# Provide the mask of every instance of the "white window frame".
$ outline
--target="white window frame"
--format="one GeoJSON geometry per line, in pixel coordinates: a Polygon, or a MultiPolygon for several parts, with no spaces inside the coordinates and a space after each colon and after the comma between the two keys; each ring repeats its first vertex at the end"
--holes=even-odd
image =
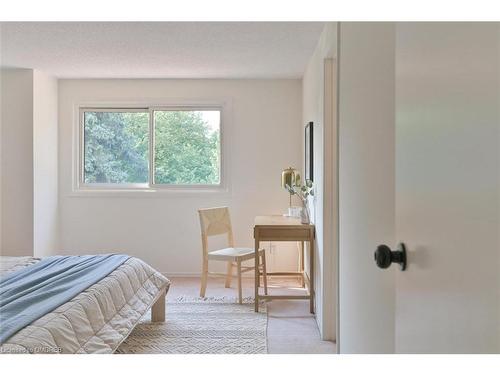
{"type": "Polygon", "coordinates": [[[228,132],[227,125],[230,115],[230,104],[229,100],[217,101],[199,101],[180,101],[172,102],[164,101],[160,103],[142,102],[118,102],[80,103],[74,105],[75,118],[73,152],[73,187],[71,196],[107,196],[111,194],[118,196],[125,195],[129,196],[138,194],[138,196],[164,194],[184,194],[191,195],[199,193],[229,193],[228,165],[227,160],[229,151],[228,132]],[[219,184],[157,184],[154,180],[154,111],[161,111],[184,110],[188,111],[205,110],[220,110],[220,163],[219,167],[220,179],[219,184]],[[149,113],[149,178],[147,183],[128,183],[122,184],[116,183],[84,183],[84,162],[85,158],[84,137],[84,112],[100,112],[144,112],[149,113]]]}

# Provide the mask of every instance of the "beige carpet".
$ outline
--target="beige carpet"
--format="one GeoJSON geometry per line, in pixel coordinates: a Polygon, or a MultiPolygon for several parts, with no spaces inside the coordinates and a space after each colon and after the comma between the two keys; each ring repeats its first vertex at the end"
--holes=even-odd
{"type": "Polygon", "coordinates": [[[166,302],[166,321],[162,323],[151,323],[149,314],[138,324],[130,335],[120,346],[116,352],[126,354],[146,354],[160,353],[167,354],[267,354],[267,313],[264,304],[259,313],[255,313],[252,298],[245,299],[242,305],[237,304],[235,298],[200,298],[194,299],[180,296],[174,301],[166,302]]]}

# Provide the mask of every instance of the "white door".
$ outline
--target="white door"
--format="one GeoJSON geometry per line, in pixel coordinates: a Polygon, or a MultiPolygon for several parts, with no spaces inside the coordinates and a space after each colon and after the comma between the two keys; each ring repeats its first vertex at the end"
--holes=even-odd
{"type": "Polygon", "coordinates": [[[341,23],[339,30],[339,296],[339,324],[338,341],[340,352],[474,353],[500,352],[500,274],[499,213],[500,209],[499,50],[499,24],[449,23],[341,23]],[[386,244],[394,250],[400,241],[407,245],[409,266],[403,273],[394,265],[384,270],[376,268],[372,253],[378,244],[386,244]]]}
{"type": "Polygon", "coordinates": [[[396,271],[396,317],[395,346],[396,352],[419,353],[480,353],[499,352],[500,312],[498,307],[500,266],[499,259],[499,108],[499,27],[493,23],[399,23],[396,28],[396,233],[398,241],[404,241],[408,249],[408,268],[405,272],[396,271]]]}
{"type": "Polygon", "coordinates": [[[338,32],[339,77],[338,82],[339,229],[339,316],[337,342],[339,353],[394,353],[395,325],[395,304],[394,269],[380,270],[374,265],[373,252],[379,243],[395,243],[394,223],[395,209],[394,205],[395,143],[394,73],[395,25],[390,23],[341,23],[338,32]]]}

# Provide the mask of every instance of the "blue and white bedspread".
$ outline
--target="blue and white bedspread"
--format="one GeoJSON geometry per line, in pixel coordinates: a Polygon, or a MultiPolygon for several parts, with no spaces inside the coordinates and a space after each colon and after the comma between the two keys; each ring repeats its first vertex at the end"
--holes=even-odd
{"type": "Polygon", "coordinates": [[[72,299],[74,297],[109,274],[126,261],[130,256],[118,254],[110,254],[108,255],[64,256],[54,256],[48,257],[35,264],[7,275],[0,279],[0,343],[4,342],[11,336],[34,321],[72,299]]]}
{"type": "Polygon", "coordinates": [[[16,263],[14,258],[0,257],[0,348],[0,353],[34,353],[41,352],[86,353],[110,353],[114,351],[152,304],[159,294],[168,290],[169,281],[163,276],[139,259],[119,254],[76,256],[58,256],[45,258],[39,261],[35,258],[23,257],[16,263]],[[5,267],[10,267],[13,272],[5,273],[5,267]]]}

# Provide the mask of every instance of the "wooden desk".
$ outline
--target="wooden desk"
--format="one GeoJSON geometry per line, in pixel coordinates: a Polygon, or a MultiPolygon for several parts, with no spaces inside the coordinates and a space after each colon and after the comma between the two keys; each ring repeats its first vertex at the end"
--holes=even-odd
{"type": "Polygon", "coordinates": [[[257,216],[255,219],[254,231],[255,247],[255,311],[258,312],[259,302],[260,299],[270,300],[277,299],[310,299],[310,312],[314,314],[314,276],[314,253],[315,229],[314,225],[301,224],[300,218],[287,217],[280,215],[274,216],[257,216]],[[301,275],[304,284],[306,276],[303,265],[303,253],[304,249],[303,242],[307,240],[310,244],[310,264],[309,295],[277,295],[273,296],[267,295],[259,295],[259,280],[260,276],[259,269],[259,255],[260,241],[292,241],[301,243],[301,250],[302,254],[301,259],[301,272],[294,272],[268,273],[268,275],[276,274],[283,275],[301,275]]]}

